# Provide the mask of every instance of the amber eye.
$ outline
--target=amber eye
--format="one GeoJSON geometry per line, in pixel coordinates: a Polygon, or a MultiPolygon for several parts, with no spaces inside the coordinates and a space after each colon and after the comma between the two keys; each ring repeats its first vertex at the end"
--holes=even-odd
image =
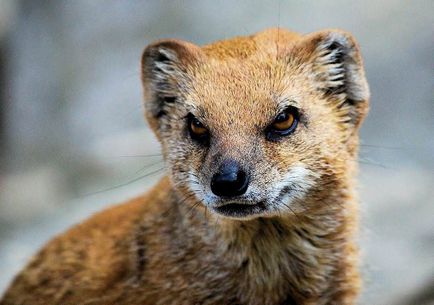
{"type": "Polygon", "coordinates": [[[267,138],[272,141],[279,140],[282,136],[286,136],[294,132],[298,124],[299,117],[299,113],[297,108],[291,106],[286,109],[282,112],[276,116],[273,122],[266,131],[267,138]]]}
{"type": "Polygon", "coordinates": [[[286,130],[290,128],[291,128],[295,121],[295,118],[293,114],[289,113],[280,113],[276,118],[272,125],[275,130],[282,131],[286,130]]]}
{"type": "Polygon", "coordinates": [[[207,128],[196,118],[191,114],[189,114],[188,117],[188,128],[191,138],[198,141],[203,142],[207,140],[209,136],[209,132],[207,128]]]}
{"type": "Polygon", "coordinates": [[[194,118],[190,123],[190,128],[192,132],[193,133],[200,136],[205,134],[208,132],[207,130],[200,121],[194,118]]]}

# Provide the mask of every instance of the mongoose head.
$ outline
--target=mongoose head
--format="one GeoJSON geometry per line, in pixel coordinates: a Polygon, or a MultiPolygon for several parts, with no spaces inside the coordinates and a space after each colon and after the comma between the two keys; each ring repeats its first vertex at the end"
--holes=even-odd
{"type": "Polygon", "coordinates": [[[164,155],[176,193],[186,200],[199,202],[210,211],[228,218],[244,219],[282,215],[309,210],[321,200],[321,195],[342,180],[350,180],[356,158],[358,141],[358,129],[368,109],[369,92],[358,46],[350,34],[337,30],[327,30],[303,36],[280,29],[271,29],[252,36],[236,38],[201,47],[179,40],[162,40],[147,46],[142,57],[142,76],[147,120],[161,143],[164,155]]]}

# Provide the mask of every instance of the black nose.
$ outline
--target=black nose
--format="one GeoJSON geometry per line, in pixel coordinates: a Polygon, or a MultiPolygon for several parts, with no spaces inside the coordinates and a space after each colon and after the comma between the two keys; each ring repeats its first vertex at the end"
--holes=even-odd
{"type": "Polygon", "coordinates": [[[244,171],[240,167],[236,162],[230,161],[225,161],[221,166],[216,174],[212,177],[211,184],[211,189],[214,194],[218,196],[225,197],[232,197],[241,195],[245,193],[248,187],[249,181],[248,177],[244,171]]]}

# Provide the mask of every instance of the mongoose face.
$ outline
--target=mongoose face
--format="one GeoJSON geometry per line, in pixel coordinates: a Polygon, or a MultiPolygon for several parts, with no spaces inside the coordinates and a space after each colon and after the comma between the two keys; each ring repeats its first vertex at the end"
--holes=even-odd
{"type": "Polygon", "coordinates": [[[357,140],[357,130],[367,111],[369,94],[357,45],[349,34],[338,31],[325,31],[303,36],[280,30],[269,30],[252,36],[219,42],[201,48],[186,42],[175,40],[160,41],[147,47],[142,58],[142,70],[148,121],[161,142],[173,185],[182,199],[199,202],[210,211],[224,217],[240,219],[283,215],[289,213],[301,213],[318,203],[318,197],[332,181],[348,174],[355,159],[357,140]]]}

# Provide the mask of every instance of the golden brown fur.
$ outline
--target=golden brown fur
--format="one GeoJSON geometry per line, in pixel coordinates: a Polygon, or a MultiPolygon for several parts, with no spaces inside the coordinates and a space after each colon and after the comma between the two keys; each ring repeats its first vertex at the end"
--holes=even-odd
{"type": "Polygon", "coordinates": [[[358,211],[353,179],[357,169],[358,129],[367,111],[369,95],[358,47],[350,34],[335,30],[324,31],[303,36],[280,29],[271,29],[252,36],[230,39],[202,47],[176,40],[159,41],[146,48],[142,60],[146,116],[161,143],[169,174],[145,195],[99,214],[52,240],[16,278],[2,300],[0,305],[49,304],[271,304],[354,304],[360,287],[356,240],[358,211]],[[208,186],[210,177],[223,158],[232,158],[252,171],[251,192],[246,200],[262,201],[267,208],[261,213],[241,219],[221,216],[214,212],[208,186]],[[262,131],[275,115],[278,107],[287,102],[303,111],[296,133],[278,141],[266,141],[262,131]],[[195,144],[187,135],[184,118],[189,111],[204,121],[212,134],[212,143],[205,147],[195,144]]]}

